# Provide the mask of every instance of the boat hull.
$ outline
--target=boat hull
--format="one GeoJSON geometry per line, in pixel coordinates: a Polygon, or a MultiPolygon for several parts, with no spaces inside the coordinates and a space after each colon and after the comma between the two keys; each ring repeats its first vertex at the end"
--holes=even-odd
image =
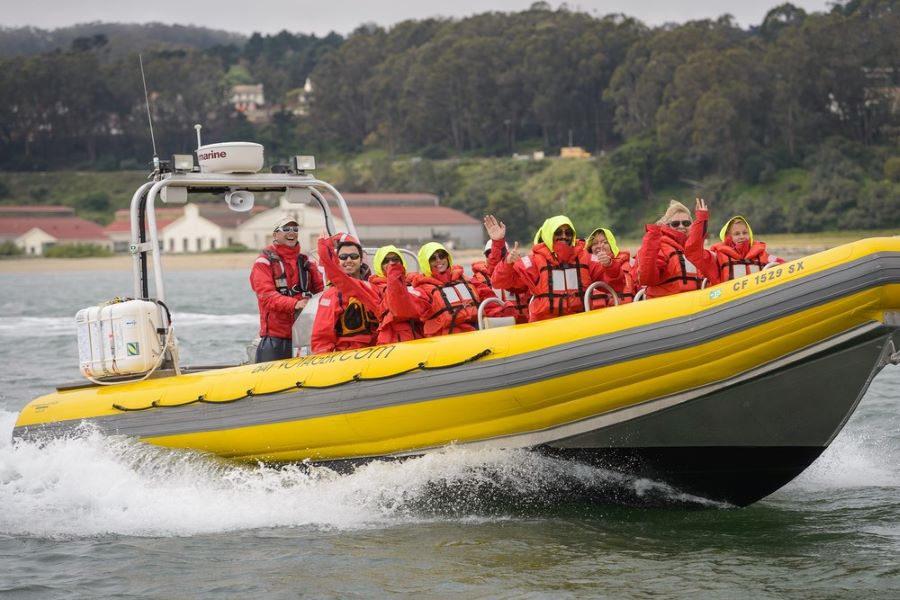
{"type": "Polygon", "coordinates": [[[685,492],[740,506],[748,505],[774,492],[803,472],[827,448],[854,410],[874,377],[890,358],[890,353],[900,342],[894,329],[875,325],[829,341],[791,359],[715,386],[711,391],[698,390],[693,393],[649,402],[637,416],[548,443],[541,448],[547,453],[651,479],[663,480],[685,492]]]}

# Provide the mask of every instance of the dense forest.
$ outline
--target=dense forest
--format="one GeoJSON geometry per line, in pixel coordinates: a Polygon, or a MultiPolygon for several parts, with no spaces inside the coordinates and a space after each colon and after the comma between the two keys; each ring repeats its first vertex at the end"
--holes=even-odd
{"type": "MultiPolygon", "coordinates": [[[[388,29],[364,25],[346,37],[280,33],[192,46],[174,41],[142,51],[159,154],[191,151],[195,144],[193,123],[204,123],[204,143],[240,139],[265,143],[270,160],[313,151],[337,168],[339,182],[355,190],[431,191],[476,217],[488,209],[508,219],[523,237],[543,216],[564,210],[633,231],[669,195],[702,193],[725,210],[741,211],[767,231],[818,231],[826,228],[900,228],[900,4],[896,0],[853,0],[834,3],[829,13],[808,13],[788,3],[773,8],[759,26],[742,30],[729,16],[655,28],[623,15],[595,16],[539,2],[518,13],[483,13],[463,20],[441,19],[402,22],[388,29]],[[271,118],[257,126],[227,104],[227,90],[237,83],[263,83],[271,118]],[[571,143],[595,154],[585,165],[564,168],[549,161],[514,161],[508,156],[540,150],[552,156],[571,143]],[[286,102],[309,79],[313,85],[308,114],[297,115],[286,102]],[[507,157],[503,163],[484,167],[487,157],[507,157]]],[[[98,31],[74,39],[63,49],[0,56],[0,168],[8,171],[139,169],[150,155],[147,112],[137,55],[98,31]]]]}

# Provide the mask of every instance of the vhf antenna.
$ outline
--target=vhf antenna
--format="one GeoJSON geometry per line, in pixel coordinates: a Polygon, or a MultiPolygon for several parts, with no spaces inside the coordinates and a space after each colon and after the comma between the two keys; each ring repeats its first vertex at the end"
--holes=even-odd
{"type": "Polygon", "coordinates": [[[149,101],[149,97],[141,54],[139,54],[139,59],[144,91],[145,97],[145,101],[148,117],[148,121],[150,130],[151,140],[153,148],[153,163],[154,169],[157,173],[160,167],[152,124],[152,118],[149,101]]]}

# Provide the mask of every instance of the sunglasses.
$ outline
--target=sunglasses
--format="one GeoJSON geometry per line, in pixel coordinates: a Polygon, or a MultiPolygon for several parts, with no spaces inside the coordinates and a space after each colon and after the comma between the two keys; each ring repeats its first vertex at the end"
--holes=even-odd
{"type": "Polygon", "coordinates": [[[429,261],[434,260],[440,260],[447,259],[449,256],[447,252],[441,251],[435,251],[429,259],[429,261]]]}
{"type": "Polygon", "coordinates": [[[283,226],[279,228],[274,231],[279,231],[287,233],[288,232],[292,232],[296,233],[300,230],[299,226],[283,226]]]}
{"type": "Polygon", "coordinates": [[[693,221],[687,220],[680,220],[682,221],[674,220],[676,221],[671,221],[667,224],[672,228],[683,227],[690,227],[693,221]]]}
{"type": "Polygon", "coordinates": [[[356,260],[360,258],[360,254],[358,253],[350,253],[346,254],[339,254],[338,257],[341,260],[356,260]]]}
{"type": "Polygon", "coordinates": [[[384,259],[383,258],[382,264],[391,263],[401,263],[402,261],[403,260],[399,257],[395,256],[389,256],[384,259]]]}
{"type": "Polygon", "coordinates": [[[561,229],[556,231],[554,235],[556,236],[565,237],[573,237],[574,235],[574,231],[570,229],[561,229]]]}

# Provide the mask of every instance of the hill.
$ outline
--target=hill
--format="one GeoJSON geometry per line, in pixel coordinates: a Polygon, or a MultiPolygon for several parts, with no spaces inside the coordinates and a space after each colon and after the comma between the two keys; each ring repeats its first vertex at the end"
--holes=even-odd
{"type": "Polygon", "coordinates": [[[94,44],[105,39],[104,50],[110,60],[134,53],[154,50],[193,49],[203,50],[219,45],[223,46],[232,45],[242,47],[248,38],[240,34],[194,26],[170,25],[159,23],[137,24],[92,22],[51,30],[32,27],[0,28],[0,57],[25,56],[45,53],[57,50],[67,51],[80,44],[94,44]]]}

